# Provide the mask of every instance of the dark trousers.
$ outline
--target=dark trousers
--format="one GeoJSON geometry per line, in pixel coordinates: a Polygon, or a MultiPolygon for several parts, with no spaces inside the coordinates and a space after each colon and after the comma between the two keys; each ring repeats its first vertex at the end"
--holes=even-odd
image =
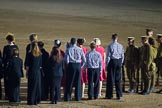
{"type": "Polygon", "coordinates": [[[107,72],[107,77],[106,92],[106,98],[112,98],[113,96],[113,87],[115,82],[116,94],[117,98],[118,98],[122,97],[121,82],[121,70],[122,68],[121,63],[122,65],[121,61],[123,60],[119,59],[111,59],[108,65],[107,72]]]}
{"type": "Polygon", "coordinates": [[[79,63],[69,63],[67,72],[66,76],[67,74],[66,82],[65,97],[64,96],[65,100],[64,98],[65,101],[70,101],[71,99],[71,95],[73,86],[74,84],[75,90],[75,100],[77,101],[81,100],[81,64],[79,63]]]}
{"type": "Polygon", "coordinates": [[[93,96],[95,100],[96,99],[98,98],[99,90],[99,83],[100,85],[99,81],[100,83],[99,77],[100,79],[100,72],[98,68],[94,69],[92,68],[88,68],[88,97],[89,99],[93,99],[93,96]]]}
{"type": "Polygon", "coordinates": [[[9,93],[9,84],[8,80],[6,76],[4,76],[4,85],[5,95],[5,99],[8,99],[9,93]]]}
{"type": "Polygon", "coordinates": [[[0,80],[0,99],[2,99],[2,90],[1,79],[0,80]]]}
{"type": "Polygon", "coordinates": [[[52,77],[51,83],[50,94],[51,100],[52,102],[56,102],[60,99],[61,95],[61,81],[62,77],[54,77],[53,79],[52,77]]]}
{"type": "Polygon", "coordinates": [[[9,92],[9,97],[8,97],[10,102],[20,102],[20,78],[9,78],[9,80],[8,80],[10,84],[9,89],[10,87],[9,92]]]}
{"type": "Polygon", "coordinates": [[[44,84],[45,82],[44,87],[45,99],[46,101],[49,97],[50,89],[50,84],[51,82],[49,78],[51,78],[49,76],[45,76],[45,80],[44,84]]]}

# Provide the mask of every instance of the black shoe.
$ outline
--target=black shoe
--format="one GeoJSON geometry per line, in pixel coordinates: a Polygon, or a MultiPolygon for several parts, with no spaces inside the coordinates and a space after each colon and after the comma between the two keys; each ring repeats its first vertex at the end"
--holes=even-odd
{"type": "Polygon", "coordinates": [[[88,97],[88,100],[93,100],[93,97],[88,97]]]}
{"type": "Polygon", "coordinates": [[[113,99],[113,97],[105,97],[105,99],[113,99]]]}
{"type": "Polygon", "coordinates": [[[162,94],[162,89],[156,92],[157,93],[162,94]]]}

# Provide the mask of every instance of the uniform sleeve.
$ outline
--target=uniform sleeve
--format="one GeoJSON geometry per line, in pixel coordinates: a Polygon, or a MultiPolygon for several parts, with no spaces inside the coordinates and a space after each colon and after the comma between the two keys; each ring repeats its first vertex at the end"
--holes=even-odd
{"type": "Polygon", "coordinates": [[[82,49],[81,51],[81,55],[82,61],[82,66],[80,67],[83,67],[84,66],[86,62],[86,58],[84,53],[82,49]]]}
{"type": "Polygon", "coordinates": [[[151,58],[152,59],[151,57],[152,51],[151,50],[151,46],[149,44],[147,47],[147,59],[146,64],[149,68],[152,62],[151,58]]]}
{"type": "Polygon", "coordinates": [[[122,53],[121,55],[122,61],[122,65],[124,61],[124,49],[122,45],[121,44],[122,49],[122,53]]]}
{"type": "Polygon", "coordinates": [[[99,67],[101,73],[102,71],[102,57],[100,53],[99,55],[99,67]]]}
{"type": "Polygon", "coordinates": [[[110,47],[109,45],[107,49],[106,60],[106,64],[108,67],[108,63],[109,65],[111,55],[110,51],[110,47]]]}

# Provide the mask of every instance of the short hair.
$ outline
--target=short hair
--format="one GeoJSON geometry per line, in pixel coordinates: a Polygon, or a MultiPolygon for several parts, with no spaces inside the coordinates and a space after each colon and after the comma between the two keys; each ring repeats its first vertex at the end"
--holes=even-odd
{"type": "Polygon", "coordinates": [[[42,41],[38,41],[38,44],[39,48],[43,48],[44,47],[44,43],[42,41]]]}
{"type": "Polygon", "coordinates": [[[90,44],[90,48],[93,49],[97,48],[96,47],[96,44],[93,40],[90,44]]]}
{"type": "Polygon", "coordinates": [[[38,39],[37,34],[33,33],[29,36],[29,39],[31,42],[39,40],[38,39]]]}
{"type": "Polygon", "coordinates": [[[116,33],[114,34],[112,34],[112,39],[116,39],[118,36],[116,33]]]}
{"type": "Polygon", "coordinates": [[[73,46],[76,42],[76,38],[71,38],[70,42],[73,46]]]}
{"type": "Polygon", "coordinates": [[[153,32],[153,30],[151,29],[146,29],[146,35],[148,35],[148,32],[153,32]]]}
{"type": "Polygon", "coordinates": [[[19,56],[19,50],[16,48],[15,47],[12,51],[12,56],[19,56]]]}
{"type": "Polygon", "coordinates": [[[14,41],[15,40],[14,35],[15,34],[9,33],[8,33],[6,37],[6,40],[10,42],[14,41]]]}
{"type": "Polygon", "coordinates": [[[84,39],[79,38],[78,37],[77,42],[79,45],[83,45],[84,43],[84,39]]]}

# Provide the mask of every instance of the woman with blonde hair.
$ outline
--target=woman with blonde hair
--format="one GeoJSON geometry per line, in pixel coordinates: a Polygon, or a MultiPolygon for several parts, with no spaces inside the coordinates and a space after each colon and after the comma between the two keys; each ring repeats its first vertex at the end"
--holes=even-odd
{"type": "Polygon", "coordinates": [[[105,49],[104,49],[102,45],[101,47],[101,40],[98,38],[94,38],[94,42],[96,43],[96,47],[95,50],[101,54],[102,58],[102,71],[100,75],[100,83],[99,92],[99,96],[103,95],[102,94],[101,92],[102,90],[102,83],[105,79],[106,81],[106,76],[105,63],[105,49]]]}
{"type": "Polygon", "coordinates": [[[28,89],[27,104],[30,105],[36,105],[40,103],[41,99],[41,71],[40,71],[42,67],[42,54],[38,46],[38,43],[37,42],[33,42],[31,45],[31,50],[28,54],[27,56],[26,69],[26,75],[28,79],[28,89]]]}
{"type": "Polygon", "coordinates": [[[27,56],[28,54],[31,50],[32,46],[32,42],[37,42],[38,41],[38,37],[37,34],[33,33],[31,33],[29,37],[30,42],[27,46],[26,49],[25,62],[24,61],[25,69],[26,69],[27,60],[27,56]]]}

